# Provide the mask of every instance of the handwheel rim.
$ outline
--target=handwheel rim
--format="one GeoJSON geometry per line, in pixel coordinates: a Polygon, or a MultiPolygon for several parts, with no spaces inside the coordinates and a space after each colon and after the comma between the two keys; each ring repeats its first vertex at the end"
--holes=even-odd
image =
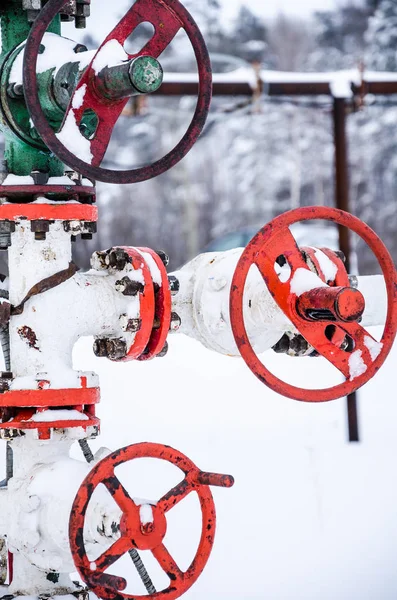
{"type": "Polygon", "coordinates": [[[339,209],[313,206],[292,210],[277,217],[258,232],[251,241],[243,252],[237,265],[232,281],[230,299],[230,310],[232,331],[237,345],[243,359],[259,380],[275,392],[295,400],[307,402],[321,402],[330,401],[350,394],[358,389],[374,376],[386,359],[392,347],[397,332],[397,278],[394,263],[388,251],[376,233],[367,225],[354,216],[339,209]],[[365,241],[376,257],[381,267],[387,290],[387,312],[386,321],[381,341],[383,345],[378,356],[362,375],[359,375],[351,381],[346,381],[326,389],[304,389],[287,383],[277,377],[259,360],[249,340],[244,321],[243,312],[243,301],[244,289],[249,270],[254,263],[254,259],[267,239],[271,236],[274,229],[284,229],[300,221],[315,220],[331,221],[351,229],[365,241]]]}
{"type": "Polygon", "coordinates": [[[64,0],[49,0],[34,23],[26,43],[23,70],[23,81],[26,104],[34,125],[45,144],[57,157],[70,167],[72,166],[87,177],[109,183],[138,183],[158,176],[177,164],[189,151],[197,140],[204,127],[209,110],[212,96],[212,73],[210,57],[202,35],[192,16],[178,0],[168,0],[162,3],[182,21],[182,27],[188,36],[193,48],[198,66],[199,82],[198,98],[194,115],[186,132],[177,145],[163,157],[150,165],[136,169],[115,171],[99,167],[95,167],[83,161],[70,152],[57,138],[55,133],[49,124],[41,106],[38,93],[36,69],[40,44],[48,27],[64,4],[64,0]]]}
{"type": "Polygon", "coordinates": [[[110,464],[113,471],[118,466],[127,461],[142,458],[153,458],[167,461],[182,470],[186,475],[190,472],[200,472],[197,466],[187,457],[178,451],[170,447],[152,443],[139,443],[119,449],[98,462],[83,481],[73,503],[69,525],[69,534],[71,549],[76,568],[81,576],[99,597],[112,600],[116,598],[130,600],[147,600],[151,598],[158,600],[175,600],[188,590],[200,576],[206,565],[212,549],[214,539],[216,523],[216,513],[212,493],[207,485],[199,485],[193,489],[198,493],[202,516],[202,531],[199,544],[194,558],[187,571],[183,572],[182,578],[172,583],[165,589],[150,595],[136,595],[126,594],[119,591],[98,589],[95,581],[90,581],[90,562],[86,554],[83,536],[84,521],[89,502],[97,486],[104,481],[101,471],[106,463],[110,464]]]}

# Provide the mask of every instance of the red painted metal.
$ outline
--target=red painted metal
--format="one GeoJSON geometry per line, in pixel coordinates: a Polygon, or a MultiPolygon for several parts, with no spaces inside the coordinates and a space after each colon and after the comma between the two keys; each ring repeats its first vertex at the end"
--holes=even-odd
{"type": "Polygon", "coordinates": [[[23,70],[23,77],[26,103],[35,127],[45,143],[64,163],[90,178],[111,183],[134,183],[154,177],[164,172],[181,160],[191,148],[203,129],[209,109],[212,91],[211,64],[204,40],[192,17],[178,0],[137,0],[106,39],[99,50],[111,40],[116,40],[122,45],[140,23],[149,21],[156,28],[152,38],[137,55],[128,55],[130,59],[147,55],[158,58],[182,27],[192,43],[198,65],[199,79],[199,92],[197,105],[191,124],[182,139],[173,150],[161,159],[149,166],[127,171],[115,171],[98,167],[101,163],[111,136],[112,130],[128,99],[114,100],[110,101],[99,95],[95,87],[96,74],[93,65],[96,55],[79,82],[64,119],[72,118],[79,124],[85,111],[89,109],[95,110],[99,120],[98,128],[91,143],[92,164],[83,161],[70,152],[58,139],[55,133],[47,121],[40,104],[37,88],[37,59],[42,38],[47,28],[64,4],[64,0],[49,0],[34,23],[26,45],[23,70]],[[86,85],[82,103],[77,108],[73,107],[74,96],[86,85]]]}
{"type": "Polygon", "coordinates": [[[34,409],[18,409],[13,417],[5,422],[0,423],[0,429],[12,431],[13,430],[19,431],[32,430],[37,430],[39,439],[51,439],[51,431],[69,428],[81,428],[85,431],[90,428],[95,428],[98,432],[100,429],[100,420],[94,414],[90,414],[89,410],[82,410],[82,420],[67,420],[69,419],[55,420],[50,422],[46,421],[30,420],[36,412],[34,409]]]}
{"type": "Polygon", "coordinates": [[[378,236],[364,223],[350,214],[337,209],[322,207],[306,207],[288,212],[278,217],[265,226],[250,242],[240,258],[233,278],[230,299],[231,324],[236,343],[244,360],[258,378],[276,392],[297,400],[313,402],[329,401],[347,395],[356,390],[374,376],[385,360],[392,346],[397,331],[397,275],[392,258],[378,236]],[[304,260],[288,227],[294,223],[313,219],[322,219],[332,221],[355,231],[369,246],[379,261],[385,280],[388,298],[387,318],[381,341],[380,353],[373,360],[368,346],[375,342],[372,336],[356,322],[347,323],[339,321],[331,323],[336,331],[336,338],[328,339],[327,331],[330,321],[311,322],[301,317],[297,310],[297,296],[291,290],[291,282],[298,269],[308,270],[308,266],[304,260]],[[330,388],[313,390],[302,389],[286,383],[275,376],[260,362],[249,341],[243,320],[243,297],[245,282],[250,268],[253,263],[257,266],[268,288],[278,305],[302,335],[317,351],[334,365],[346,378],[345,382],[330,388]],[[357,356],[364,361],[366,370],[360,375],[354,376],[348,361],[353,353],[341,348],[341,340],[347,338],[354,343],[353,352],[362,352],[357,356]],[[280,255],[284,256],[291,269],[291,275],[287,282],[281,282],[274,268],[275,261],[280,255]]]}
{"type": "Polygon", "coordinates": [[[169,332],[171,320],[171,309],[172,301],[167,272],[165,266],[157,253],[148,248],[138,248],[139,251],[149,253],[155,262],[161,274],[161,286],[155,294],[155,321],[158,322],[158,328],[153,329],[148,343],[144,353],[139,358],[139,360],[149,360],[157,356],[163,349],[169,332]]]}
{"type": "Polygon", "coordinates": [[[315,316],[310,316],[317,311],[328,311],[333,316],[333,320],[346,322],[357,321],[362,317],[365,307],[365,300],[361,293],[357,290],[352,288],[336,287],[321,287],[305,292],[298,297],[296,304],[297,311],[301,317],[307,320],[316,320],[315,316]]]}
{"type": "Polygon", "coordinates": [[[232,476],[201,472],[185,455],[169,447],[151,443],[140,443],[117,450],[99,462],[84,480],[73,503],[69,525],[69,534],[71,550],[76,567],[83,580],[98,597],[108,600],[143,600],[147,599],[166,600],[175,600],[188,590],[200,576],[208,560],[214,541],[216,518],[214,502],[208,485],[231,487],[234,482],[232,476]],[[139,508],[115,475],[115,468],[125,462],[140,458],[154,458],[166,461],[176,466],[184,472],[185,478],[152,506],[154,519],[150,527],[142,527],[139,508]],[[180,569],[163,542],[167,527],[166,513],[191,492],[197,493],[202,511],[202,533],[196,554],[190,566],[185,572],[180,569]],[[121,537],[106,551],[94,560],[88,558],[84,543],[84,524],[87,508],[93,492],[100,483],[104,485],[113,497],[123,513],[120,525],[121,537]],[[127,583],[123,578],[103,573],[124,554],[132,548],[140,550],[150,550],[160,566],[169,577],[170,583],[166,589],[151,595],[132,595],[120,592],[126,587],[127,583]]]}
{"type": "Polygon", "coordinates": [[[100,392],[99,388],[48,389],[43,389],[38,381],[38,389],[20,390],[14,390],[6,391],[0,394],[0,408],[21,407],[25,408],[32,407],[46,407],[44,408],[70,407],[95,404],[100,402],[100,392]]]}
{"type": "Polygon", "coordinates": [[[31,220],[60,220],[67,221],[71,220],[91,222],[96,222],[98,219],[98,211],[97,207],[89,204],[78,204],[62,203],[60,202],[56,204],[20,204],[10,203],[0,205],[0,220],[18,221],[22,219],[31,220]]]}
{"type": "Polygon", "coordinates": [[[148,344],[150,339],[153,327],[155,314],[155,302],[153,282],[151,273],[149,267],[140,252],[135,247],[121,247],[131,258],[132,267],[137,270],[141,270],[144,278],[144,286],[142,292],[139,292],[140,306],[140,312],[141,326],[135,335],[134,342],[125,357],[116,360],[117,362],[124,361],[129,361],[138,359],[144,351],[148,344]]]}

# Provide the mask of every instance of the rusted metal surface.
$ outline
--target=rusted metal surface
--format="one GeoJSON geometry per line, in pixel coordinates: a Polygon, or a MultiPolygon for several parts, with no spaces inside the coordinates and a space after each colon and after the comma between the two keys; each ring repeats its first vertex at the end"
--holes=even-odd
{"type": "MultiPolygon", "coordinates": [[[[346,123],[346,102],[344,98],[335,98],[333,110],[334,137],[335,155],[335,204],[338,209],[349,212],[349,187],[348,164],[348,153],[346,123]]],[[[347,409],[349,440],[352,442],[359,442],[358,412],[356,392],[354,392],[347,397],[347,409]]],[[[346,270],[350,272],[351,242],[349,230],[338,224],[339,247],[346,257],[346,270]]]]}
{"type": "Polygon", "coordinates": [[[40,350],[39,346],[37,345],[38,343],[37,337],[35,332],[33,331],[31,327],[27,326],[22,326],[18,328],[18,332],[20,337],[25,340],[29,347],[38,350],[40,350]]]}
{"type": "MultiPolygon", "coordinates": [[[[262,76],[261,80],[263,88],[269,96],[333,96],[331,89],[331,85],[335,78],[335,73],[329,74],[329,81],[325,80],[327,73],[321,73],[321,78],[317,81],[314,80],[309,82],[301,81],[292,82],[282,81],[282,74],[278,72],[277,77],[281,80],[277,82],[269,80],[262,76]]],[[[213,83],[213,96],[252,96],[254,93],[254,89],[249,81],[233,80],[230,72],[228,79],[224,81],[217,80],[217,76],[214,74],[213,83]]],[[[352,83],[352,92],[355,94],[361,94],[363,86],[366,94],[381,95],[390,95],[397,94],[397,81],[392,79],[388,81],[372,81],[365,75],[361,86],[357,86],[352,83]]],[[[196,81],[177,80],[177,75],[173,81],[165,81],[160,88],[155,94],[170,96],[197,95],[198,89],[198,85],[196,81]]]]}
{"type": "Polygon", "coordinates": [[[78,270],[78,267],[73,262],[69,262],[69,267],[51,276],[46,278],[39,282],[29,290],[27,294],[19,305],[11,308],[11,315],[19,315],[23,313],[24,307],[28,300],[35,296],[55,288],[73,277],[78,270]]]}
{"type": "Polygon", "coordinates": [[[19,200],[23,198],[35,200],[38,197],[44,197],[61,202],[67,200],[77,200],[83,203],[90,203],[95,202],[96,194],[95,187],[91,186],[74,185],[71,181],[71,185],[0,185],[0,197],[19,200]]]}
{"type": "MultiPolygon", "coordinates": [[[[156,58],[163,52],[181,28],[185,30],[192,44],[198,65],[199,81],[199,92],[195,113],[187,131],[175,148],[165,156],[151,165],[136,169],[117,172],[99,167],[109,142],[112,130],[128,99],[112,101],[98,95],[95,89],[95,73],[91,62],[78,84],[75,94],[85,85],[84,101],[77,108],[73,108],[73,94],[65,119],[72,113],[78,125],[88,108],[95,110],[99,120],[98,126],[91,144],[92,164],[88,164],[75,156],[58,140],[55,133],[47,121],[40,104],[37,88],[37,59],[41,41],[46,30],[63,5],[64,0],[50,0],[44,7],[33,25],[26,45],[23,72],[25,99],[30,115],[39,134],[45,143],[58,158],[77,171],[93,179],[114,183],[132,183],[146,180],[161,174],[179,162],[192,147],[203,129],[210,106],[212,77],[210,60],[203,37],[191,16],[178,0],[138,0],[104,41],[99,51],[110,41],[115,39],[123,45],[125,41],[141,22],[151,22],[155,28],[155,34],[140,52],[139,56],[149,55],[156,58]]],[[[130,60],[139,55],[129,55],[130,60]]]]}
{"type": "MultiPolygon", "coordinates": [[[[18,221],[24,219],[31,221],[38,220],[55,220],[96,222],[98,219],[98,210],[96,206],[85,204],[70,204],[66,203],[52,204],[18,204],[10,203],[8,204],[0,204],[0,220],[18,221]]],[[[32,186],[31,193],[36,193],[32,190],[37,186],[32,186]]]]}
{"type": "Polygon", "coordinates": [[[243,253],[237,266],[232,283],[230,299],[231,324],[236,343],[246,363],[260,380],[278,393],[297,400],[315,402],[332,400],[347,395],[360,387],[376,374],[391,349],[397,331],[397,276],[393,261],[383,243],[369,227],[354,216],[336,209],[323,207],[307,207],[288,212],[276,218],[263,228],[251,241],[243,253]],[[365,329],[355,322],[344,323],[339,320],[331,324],[336,337],[329,335],[330,321],[310,322],[300,316],[296,309],[297,295],[291,291],[291,281],[298,269],[309,269],[288,227],[294,223],[312,219],[321,219],[328,220],[352,229],[367,243],[377,258],[385,278],[388,300],[387,318],[380,346],[365,329]],[[345,382],[330,388],[314,390],[308,390],[296,387],[286,383],[275,376],[262,364],[256,355],[247,336],[243,318],[243,293],[248,272],[253,263],[257,266],[267,286],[278,305],[303,336],[317,351],[334,365],[346,378],[345,382]],[[292,271],[287,281],[282,282],[275,271],[275,262],[280,255],[284,256],[292,271]],[[365,371],[360,374],[353,373],[349,360],[353,351],[361,353],[357,357],[364,362],[365,371]],[[373,359],[369,348],[372,344],[380,353],[373,359]],[[340,341],[347,338],[353,341],[353,347],[342,345],[340,341]]]}
{"type": "Polygon", "coordinates": [[[170,447],[151,443],[140,443],[123,448],[112,453],[97,464],[83,482],[73,503],[69,526],[69,536],[73,558],[80,576],[93,592],[103,599],[116,600],[143,600],[150,598],[174,600],[187,591],[196,581],[207,563],[214,541],[216,521],[215,508],[211,492],[207,484],[231,487],[235,480],[230,476],[203,473],[187,457],[170,447]],[[123,463],[139,458],[154,458],[166,461],[180,468],[185,474],[183,481],[171,490],[152,506],[153,520],[150,527],[143,527],[141,522],[139,508],[114,474],[115,468],[123,463]],[[202,513],[202,533],[196,554],[189,568],[185,572],[180,569],[163,542],[167,529],[166,513],[191,492],[197,493],[202,513]],[[87,556],[84,541],[84,521],[89,502],[96,488],[101,484],[105,486],[123,512],[120,527],[121,537],[106,551],[93,562],[87,556]],[[144,596],[121,593],[127,584],[126,580],[103,572],[115,563],[118,559],[132,548],[139,550],[150,550],[157,561],[170,580],[168,587],[154,594],[144,596]]]}

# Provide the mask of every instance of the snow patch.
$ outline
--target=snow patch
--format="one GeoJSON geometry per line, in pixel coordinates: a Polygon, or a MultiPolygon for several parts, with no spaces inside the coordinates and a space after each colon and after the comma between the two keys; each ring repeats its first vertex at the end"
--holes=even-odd
{"type": "Polygon", "coordinates": [[[307,269],[302,268],[298,268],[292,278],[291,283],[291,292],[299,296],[306,292],[316,288],[323,287],[328,287],[316,274],[311,271],[307,269]]]}
{"type": "Polygon", "coordinates": [[[2,185],[8,185],[12,186],[21,185],[34,185],[34,181],[32,177],[30,176],[19,176],[11,174],[9,174],[5,179],[2,185]]]}
{"type": "Polygon", "coordinates": [[[372,361],[375,361],[376,359],[379,355],[383,347],[383,344],[379,342],[368,336],[364,336],[364,343],[370,353],[372,361]]]}
{"type": "Polygon", "coordinates": [[[57,139],[73,154],[85,162],[91,164],[93,159],[93,155],[91,151],[91,142],[82,135],[77,124],[73,110],[70,110],[60,132],[56,134],[57,139]]]}
{"type": "Polygon", "coordinates": [[[28,421],[42,422],[65,421],[73,421],[88,420],[88,416],[76,410],[67,409],[47,410],[34,414],[28,421]]]}
{"type": "Polygon", "coordinates": [[[106,67],[110,66],[114,66],[126,61],[129,59],[128,55],[125,51],[123,47],[118,40],[112,39],[103,46],[99,51],[92,64],[92,67],[97,76],[100,71],[106,67]]]}
{"type": "Polygon", "coordinates": [[[290,264],[286,263],[282,266],[281,266],[276,262],[274,266],[274,269],[279,279],[282,283],[287,283],[291,276],[291,269],[290,264]]]}
{"type": "Polygon", "coordinates": [[[351,381],[365,373],[367,370],[367,366],[362,358],[362,350],[357,350],[352,353],[350,357],[348,362],[349,366],[350,380],[351,381]]]}
{"type": "Polygon", "coordinates": [[[139,511],[140,515],[140,520],[142,525],[145,525],[149,523],[153,523],[154,519],[153,510],[151,505],[149,504],[142,504],[139,511]]]}
{"type": "Polygon", "coordinates": [[[327,281],[334,281],[338,271],[338,269],[336,265],[324,252],[317,248],[311,248],[314,250],[315,256],[319,264],[320,268],[324,275],[327,281]]]}
{"type": "Polygon", "coordinates": [[[80,109],[83,104],[85,96],[87,89],[87,84],[85,84],[75,91],[73,98],[72,106],[75,110],[80,109]]]}

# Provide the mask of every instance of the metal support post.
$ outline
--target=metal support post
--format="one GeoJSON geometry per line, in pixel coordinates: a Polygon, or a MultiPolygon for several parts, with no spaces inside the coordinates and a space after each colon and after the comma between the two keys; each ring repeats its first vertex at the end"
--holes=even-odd
{"type": "MultiPolygon", "coordinates": [[[[346,102],[344,98],[334,98],[333,116],[334,122],[335,164],[335,199],[336,207],[344,211],[349,212],[349,189],[348,166],[348,155],[346,129],[346,102]]],[[[359,436],[357,396],[355,391],[347,397],[347,407],[349,442],[359,442],[359,436]]],[[[350,272],[351,242],[349,229],[338,224],[339,246],[346,258],[345,266],[348,273],[350,272]]]]}

